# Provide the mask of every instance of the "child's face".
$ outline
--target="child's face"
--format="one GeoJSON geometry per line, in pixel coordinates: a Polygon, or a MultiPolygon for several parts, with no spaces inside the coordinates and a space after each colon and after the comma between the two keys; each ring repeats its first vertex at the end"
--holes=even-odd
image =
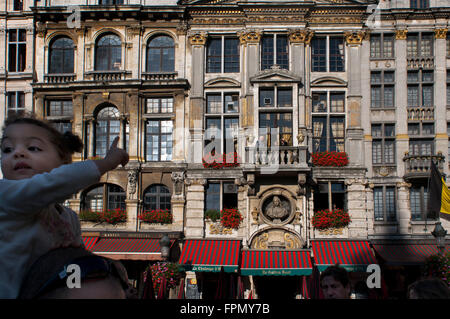
{"type": "Polygon", "coordinates": [[[63,162],[55,146],[50,140],[50,136],[46,129],[30,124],[14,124],[7,127],[4,134],[1,146],[1,167],[4,178],[12,180],[18,180],[28,178],[40,173],[49,172],[53,169],[62,165],[63,162]]]}

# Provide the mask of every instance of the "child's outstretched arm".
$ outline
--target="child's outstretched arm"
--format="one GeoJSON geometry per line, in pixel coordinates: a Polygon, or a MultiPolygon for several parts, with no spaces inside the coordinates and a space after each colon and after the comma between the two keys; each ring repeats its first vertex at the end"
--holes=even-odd
{"type": "Polygon", "coordinates": [[[108,171],[115,169],[120,163],[123,167],[128,163],[129,157],[128,153],[124,150],[117,147],[118,142],[120,137],[116,137],[112,143],[109,150],[106,155],[104,159],[94,161],[97,166],[99,170],[101,175],[102,175],[108,171]]]}

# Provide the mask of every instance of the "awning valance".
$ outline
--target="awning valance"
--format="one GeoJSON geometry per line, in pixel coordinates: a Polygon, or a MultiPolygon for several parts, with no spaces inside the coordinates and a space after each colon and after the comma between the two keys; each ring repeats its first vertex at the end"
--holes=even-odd
{"type": "Polygon", "coordinates": [[[242,250],[241,269],[241,275],[262,275],[283,276],[306,275],[310,275],[312,272],[312,264],[309,251],[303,250],[242,250]]]}
{"type": "MultiPolygon", "coordinates": [[[[100,238],[92,248],[93,253],[114,259],[144,260],[160,260],[161,258],[159,240],[158,238],[100,238]]],[[[171,240],[172,245],[175,240],[171,240]]]]}
{"type": "Polygon", "coordinates": [[[100,237],[82,237],[83,242],[85,246],[85,247],[88,251],[92,251],[92,250],[99,238],[100,237]]]}
{"type": "MultiPolygon", "coordinates": [[[[374,244],[373,246],[375,250],[385,262],[389,265],[417,265],[425,263],[426,258],[430,256],[438,253],[436,245],[426,244],[405,244],[401,245],[381,244],[374,244]]],[[[450,246],[448,244],[445,251],[450,252],[450,246]]]]}
{"type": "Polygon", "coordinates": [[[186,240],[183,247],[179,261],[179,264],[183,266],[186,270],[204,272],[220,272],[222,267],[225,272],[237,272],[239,255],[240,254],[241,242],[240,240],[219,240],[197,239],[186,240]]]}
{"type": "Polygon", "coordinates": [[[335,240],[331,241],[323,240],[314,240],[312,243],[312,250],[315,263],[320,271],[324,270],[329,266],[337,264],[351,271],[366,271],[367,265],[377,263],[368,241],[358,240],[349,240],[341,241],[335,240]]]}

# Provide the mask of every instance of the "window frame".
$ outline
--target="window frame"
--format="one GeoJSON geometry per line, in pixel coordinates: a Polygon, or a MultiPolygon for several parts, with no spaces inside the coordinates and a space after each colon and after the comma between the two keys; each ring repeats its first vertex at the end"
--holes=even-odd
{"type": "MultiPolygon", "coordinates": [[[[347,120],[346,111],[347,107],[345,101],[346,103],[347,92],[343,90],[313,90],[311,94],[312,104],[311,115],[311,119],[313,134],[312,138],[313,142],[313,152],[316,152],[315,147],[315,140],[319,140],[317,152],[326,151],[331,151],[331,129],[332,119],[335,118],[343,119],[343,124],[344,124],[342,137],[337,137],[333,136],[336,146],[336,151],[339,151],[337,145],[336,141],[341,141],[343,149],[340,151],[345,152],[345,142],[346,136],[345,132],[347,127],[347,120]],[[323,137],[321,136],[319,137],[314,135],[314,120],[319,118],[325,118],[326,130],[326,145],[325,150],[321,150],[321,141],[323,137]],[[326,94],[327,98],[326,102],[327,102],[326,108],[324,112],[314,112],[313,103],[315,95],[325,95],[326,94]],[[343,112],[332,112],[331,109],[332,101],[331,97],[333,94],[340,95],[344,94],[343,103],[343,112]]],[[[322,134],[323,136],[323,127],[322,129],[322,134]]]]}
{"type": "Polygon", "coordinates": [[[434,107],[435,99],[434,101],[435,85],[435,74],[434,70],[425,69],[421,69],[417,70],[407,70],[407,108],[424,107],[434,107]],[[425,105],[424,101],[424,88],[430,87],[432,91],[430,95],[432,101],[430,105],[425,105]],[[410,100],[410,88],[415,88],[413,87],[417,87],[416,96],[417,101],[417,105],[411,105],[410,100]],[[428,72],[433,75],[433,81],[424,81],[424,72],[428,72]],[[409,77],[410,74],[414,74],[417,73],[418,81],[412,81],[409,77]]]}
{"type": "Polygon", "coordinates": [[[260,70],[266,70],[271,69],[272,66],[277,65],[282,69],[289,70],[290,68],[290,49],[289,38],[287,34],[279,33],[267,33],[262,36],[261,40],[260,53],[260,70]],[[265,47],[265,39],[269,39],[272,38],[272,52],[265,52],[266,45],[265,47]],[[286,43],[286,52],[281,49],[282,47],[278,42],[278,38],[285,39],[286,43]],[[285,63],[281,60],[286,60],[285,63]],[[282,65],[278,62],[283,62],[282,65]]]}
{"type": "Polygon", "coordinates": [[[346,51],[345,40],[342,35],[318,35],[311,40],[311,72],[346,72],[346,51]],[[331,54],[331,39],[342,41],[343,50],[342,54],[331,54]],[[314,46],[316,42],[321,40],[325,40],[325,53],[320,54],[314,53],[314,46]],[[331,57],[333,56],[337,57],[340,56],[342,60],[342,69],[337,68],[332,70],[331,65],[331,57]],[[324,59],[325,65],[325,70],[321,66],[315,67],[314,63],[315,61],[315,57],[318,57],[320,62],[320,59],[324,59]]]}
{"type": "Polygon", "coordinates": [[[427,58],[433,58],[435,54],[434,46],[435,42],[434,40],[434,36],[432,32],[413,32],[407,34],[406,53],[408,59],[427,58]],[[426,37],[427,37],[432,40],[431,41],[430,47],[431,53],[430,55],[425,55],[423,51],[423,42],[424,42],[426,37]],[[411,48],[411,44],[413,41],[413,37],[417,37],[417,56],[411,48]]]}
{"type": "Polygon", "coordinates": [[[120,185],[109,183],[99,183],[101,184],[96,184],[83,191],[81,205],[82,209],[89,209],[93,211],[99,211],[96,209],[92,209],[91,205],[87,201],[89,193],[94,190],[101,189],[102,199],[101,197],[102,205],[102,211],[110,209],[115,209],[119,208],[125,210],[126,210],[126,192],[120,185]],[[110,207],[110,203],[118,203],[115,201],[113,202],[109,200],[113,196],[123,196],[123,202],[119,202],[120,207],[113,207],[115,208],[110,207]],[[117,187],[121,189],[121,192],[111,192],[109,187],[117,187]]]}
{"type": "Polygon", "coordinates": [[[370,77],[370,82],[371,90],[370,94],[371,98],[370,107],[372,110],[389,109],[396,109],[395,90],[396,86],[395,75],[395,70],[371,70],[370,77]],[[386,87],[392,88],[392,102],[393,106],[386,106],[386,87]],[[380,90],[379,95],[380,93],[380,106],[374,106],[374,100],[373,89],[378,87],[380,90]],[[393,82],[386,82],[385,78],[386,73],[393,74],[393,82]],[[373,75],[377,73],[380,74],[380,81],[381,82],[377,83],[373,81],[373,75]]]}
{"type": "Polygon", "coordinates": [[[397,189],[395,185],[376,185],[373,190],[374,212],[374,223],[381,223],[385,222],[390,223],[394,223],[398,222],[397,217],[397,210],[398,212],[397,203],[397,197],[398,199],[397,189]],[[377,219],[377,202],[375,194],[375,191],[381,189],[381,202],[382,208],[381,206],[382,217],[377,219]],[[389,214],[388,213],[387,189],[393,189],[393,212],[389,214]]]}
{"type": "MultiPolygon", "coordinates": [[[[212,179],[207,181],[208,182],[206,186],[205,185],[204,200],[204,211],[206,211],[210,209],[218,209],[213,207],[213,208],[209,207],[208,202],[208,190],[211,184],[219,184],[219,192],[213,194],[219,194],[219,207],[218,211],[220,212],[222,210],[226,208],[237,208],[238,204],[238,192],[237,187],[234,182],[233,180],[221,179],[223,180],[212,179]],[[226,184],[230,184],[234,185],[235,192],[229,192],[229,194],[235,194],[236,198],[236,207],[224,207],[225,187],[226,184]]],[[[214,201],[214,199],[211,200],[214,201]]]]}
{"type": "Polygon", "coordinates": [[[27,40],[27,33],[26,29],[19,28],[15,29],[8,29],[7,43],[8,53],[8,64],[7,66],[8,72],[23,72],[26,70],[27,40]],[[12,35],[15,31],[15,40],[11,40],[12,35]],[[21,35],[22,33],[25,39],[21,40],[21,35]],[[14,55],[12,49],[12,48],[14,48],[14,55]]]}
{"type": "Polygon", "coordinates": [[[94,153],[95,156],[101,156],[101,157],[105,156],[108,149],[112,142],[116,136],[120,136],[121,123],[120,114],[118,108],[112,105],[108,105],[101,108],[96,112],[95,120],[94,133],[94,139],[93,143],[94,153]],[[103,137],[101,136],[106,136],[105,147],[105,154],[98,154],[99,137],[103,137]],[[107,117],[99,117],[99,115],[103,110],[109,108],[116,111],[112,111],[116,117],[110,116],[110,112],[107,117]],[[106,133],[99,134],[100,122],[106,122],[106,133]],[[112,122],[118,122],[118,126],[119,128],[117,133],[111,131],[115,126],[111,126],[112,122]]]}
{"type": "Polygon", "coordinates": [[[240,62],[240,43],[238,38],[234,36],[230,35],[214,35],[208,40],[205,52],[206,73],[239,73],[241,69],[240,62]],[[220,54],[211,55],[210,51],[211,42],[219,40],[220,38],[220,54]],[[211,69],[210,62],[215,59],[220,61],[220,69],[218,72],[216,68],[211,69]],[[234,47],[234,43],[236,45],[236,49],[234,53],[228,53],[227,48],[227,42],[229,45],[230,41],[233,44],[229,47],[234,47]],[[234,65],[234,67],[230,67],[230,69],[226,66],[229,64],[234,65]],[[226,61],[231,58],[232,61],[226,61]]]}
{"type": "Polygon", "coordinates": [[[59,99],[49,99],[45,100],[45,108],[46,119],[50,121],[59,132],[63,133],[67,131],[73,132],[72,131],[73,107],[73,103],[72,99],[66,98],[59,99]],[[51,104],[55,102],[59,104],[60,108],[58,114],[52,113],[52,108],[51,104]],[[71,107],[70,108],[70,112],[66,113],[65,111],[65,102],[70,102],[71,107]]]}
{"type": "Polygon", "coordinates": [[[429,8],[430,6],[430,1],[428,0],[410,0],[410,8],[415,9],[422,9],[429,8]]]}
{"type": "Polygon", "coordinates": [[[173,136],[174,130],[174,120],[170,117],[166,117],[163,116],[159,117],[150,117],[146,118],[144,129],[146,134],[144,135],[145,141],[144,145],[145,159],[146,162],[171,162],[173,158],[174,142],[173,136]],[[168,138],[166,142],[171,145],[165,148],[166,150],[170,149],[171,153],[165,155],[170,158],[162,159],[162,137],[165,136],[168,138]],[[153,142],[152,136],[157,136],[158,139],[157,144],[157,150],[156,159],[151,159],[154,155],[152,150],[155,149],[154,147],[150,149],[148,145],[153,142]],[[151,127],[149,122],[157,122],[157,126],[158,132],[154,133],[149,132],[151,127]],[[171,125],[166,127],[166,126],[163,127],[163,122],[171,123],[171,125]],[[170,132],[168,133],[163,132],[164,128],[170,128],[170,132]],[[152,151],[152,153],[148,152],[152,151]]]}
{"type": "Polygon", "coordinates": [[[10,113],[10,112],[14,111],[15,114],[20,114],[26,111],[26,105],[25,98],[26,96],[24,91],[9,91],[6,93],[7,97],[7,112],[6,117],[8,117],[10,113]],[[12,107],[12,101],[14,101],[14,107],[12,107]],[[22,102],[23,100],[23,105],[21,104],[22,102]]]}
{"type": "Polygon", "coordinates": [[[172,195],[170,191],[169,187],[163,184],[152,184],[147,187],[144,191],[142,196],[143,200],[142,209],[143,211],[150,210],[163,210],[167,209],[170,211],[172,210],[171,201],[172,195]],[[151,197],[155,197],[156,199],[155,204],[155,208],[152,208],[149,206],[153,204],[147,202],[146,199],[151,197]],[[157,189],[157,193],[150,193],[150,189],[154,187],[157,189]],[[163,198],[168,198],[168,202],[164,202],[160,200],[163,198]],[[167,192],[161,192],[161,190],[165,188],[166,190],[167,188],[167,192]],[[163,205],[167,208],[160,208],[163,206],[160,204],[165,204],[163,205]],[[167,207],[168,204],[168,209],[167,207]]]}
{"type": "Polygon", "coordinates": [[[383,166],[390,165],[395,166],[397,162],[396,157],[396,137],[395,132],[396,130],[395,123],[389,122],[385,122],[377,123],[373,122],[371,125],[372,145],[372,165],[375,166],[379,165],[383,166]],[[386,144],[387,141],[393,142],[393,161],[389,163],[386,159],[386,153],[387,149],[386,144]],[[374,151],[374,142],[381,142],[381,162],[375,162],[374,151]],[[386,126],[393,126],[394,130],[393,131],[393,136],[386,136],[386,126]],[[381,126],[381,136],[374,136],[374,126],[381,126]]]}
{"type": "Polygon", "coordinates": [[[175,50],[176,47],[174,39],[170,36],[165,34],[157,34],[148,39],[146,47],[146,72],[151,73],[156,73],[175,72],[175,59],[176,55],[175,50]],[[159,51],[157,55],[159,56],[158,70],[149,70],[153,64],[150,63],[151,59],[150,58],[150,50],[154,50],[159,51]],[[156,46],[152,47],[151,42],[159,38],[164,38],[168,38],[172,41],[172,45],[168,46],[156,46]],[[170,53],[168,57],[164,57],[164,50],[170,53]],[[166,63],[169,66],[167,70],[163,70],[166,63]]]}
{"type": "MultiPolygon", "coordinates": [[[[227,120],[236,121],[237,119],[237,130],[239,130],[240,114],[240,95],[238,91],[209,91],[205,93],[205,100],[206,100],[203,120],[204,120],[205,133],[203,138],[204,150],[206,151],[206,146],[213,142],[212,137],[208,136],[208,122],[211,120],[220,120],[220,127],[216,128],[220,131],[220,150],[215,150],[215,152],[220,154],[232,152],[227,149],[228,145],[227,141],[228,136],[227,135],[228,131],[226,125],[227,120]],[[227,112],[227,97],[231,97],[231,102],[235,96],[237,103],[236,110],[232,112],[227,112]],[[217,107],[213,108],[214,112],[210,112],[209,103],[208,104],[209,97],[219,97],[219,99],[214,101],[216,104],[220,104],[220,112],[216,112],[217,107]]],[[[233,153],[238,151],[237,143],[238,143],[237,137],[240,132],[235,132],[235,138],[232,133],[233,141],[233,153]]]]}
{"type": "Polygon", "coordinates": [[[48,74],[73,74],[75,69],[75,44],[73,40],[69,37],[65,36],[59,36],[52,40],[49,47],[49,57],[48,70],[48,74]],[[55,72],[54,67],[54,59],[53,54],[56,50],[56,52],[60,51],[62,55],[61,61],[62,63],[62,70],[55,72]],[[60,47],[54,48],[53,45],[60,40],[68,40],[72,42],[72,46],[64,47],[58,48],[60,47]],[[71,60],[66,60],[69,59],[69,55],[71,55],[71,60]],[[68,63],[71,62],[71,66],[70,63],[68,63]]]}
{"type": "Polygon", "coordinates": [[[433,220],[437,219],[437,216],[432,216],[432,212],[428,212],[428,202],[429,198],[428,193],[428,186],[425,181],[424,183],[413,184],[410,189],[410,200],[409,200],[411,216],[411,221],[418,221],[433,220]],[[420,214],[414,214],[415,210],[412,204],[413,198],[412,194],[413,190],[418,190],[419,198],[420,214]]]}
{"type": "Polygon", "coordinates": [[[94,62],[94,71],[119,71],[123,69],[122,52],[122,45],[123,45],[121,37],[115,33],[111,32],[106,33],[102,34],[96,39],[95,44],[95,48],[94,53],[95,57],[94,62]],[[104,38],[110,36],[114,36],[119,42],[119,44],[112,44],[108,43],[108,45],[99,45],[99,42],[104,38]],[[103,48],[107,49],[106,54],[109,56],[106,58],[100,59],[99,48],[103,48]],[[112,60],[114,57],[115,49],[118,49],[119,53],[118,56],[121,60],[113,62],[112,60]],[[106,59],[107,63],[106,68],[100,67],[99,62],[106,59]],[[119,67],[114,66],[117,62],[121,63],[119,67]]]}
{"type": "Polygon", "coordinates": [[[386,33],[381,33],[371,34],[370,37],[370,59],[372,60],[383,59],[395,59],[395,37],[393,33],[384,32],[386,33]],[[373,54],[373,51],[374,47],[373,47],[375,40],[373,39],[378,39],[379,43],[380,52],[379,55],[373,54]],[[391,50],[390,55],[386,55],[385,52],[386,44],[390,42],[391,44],[391,50]]]}

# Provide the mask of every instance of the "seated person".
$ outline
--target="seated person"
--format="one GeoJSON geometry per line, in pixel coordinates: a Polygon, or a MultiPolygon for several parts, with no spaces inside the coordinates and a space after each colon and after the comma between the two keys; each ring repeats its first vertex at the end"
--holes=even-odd
{"type": "Polygon", "coordinates": [[[127,296],[126,292],[129,288],[126,272],[124,267],[118,267],[117,262],[94,254],[83,248],[68,247],[55,249],[40,257],[32,266],[21,285],[19,299],[125,299],[127,296]],[[69,288],[76,282],[73,277],[76,271],[73,271],[69,265],[78,265],[80,272],[79,288],[75,287],[69,288]]]}

